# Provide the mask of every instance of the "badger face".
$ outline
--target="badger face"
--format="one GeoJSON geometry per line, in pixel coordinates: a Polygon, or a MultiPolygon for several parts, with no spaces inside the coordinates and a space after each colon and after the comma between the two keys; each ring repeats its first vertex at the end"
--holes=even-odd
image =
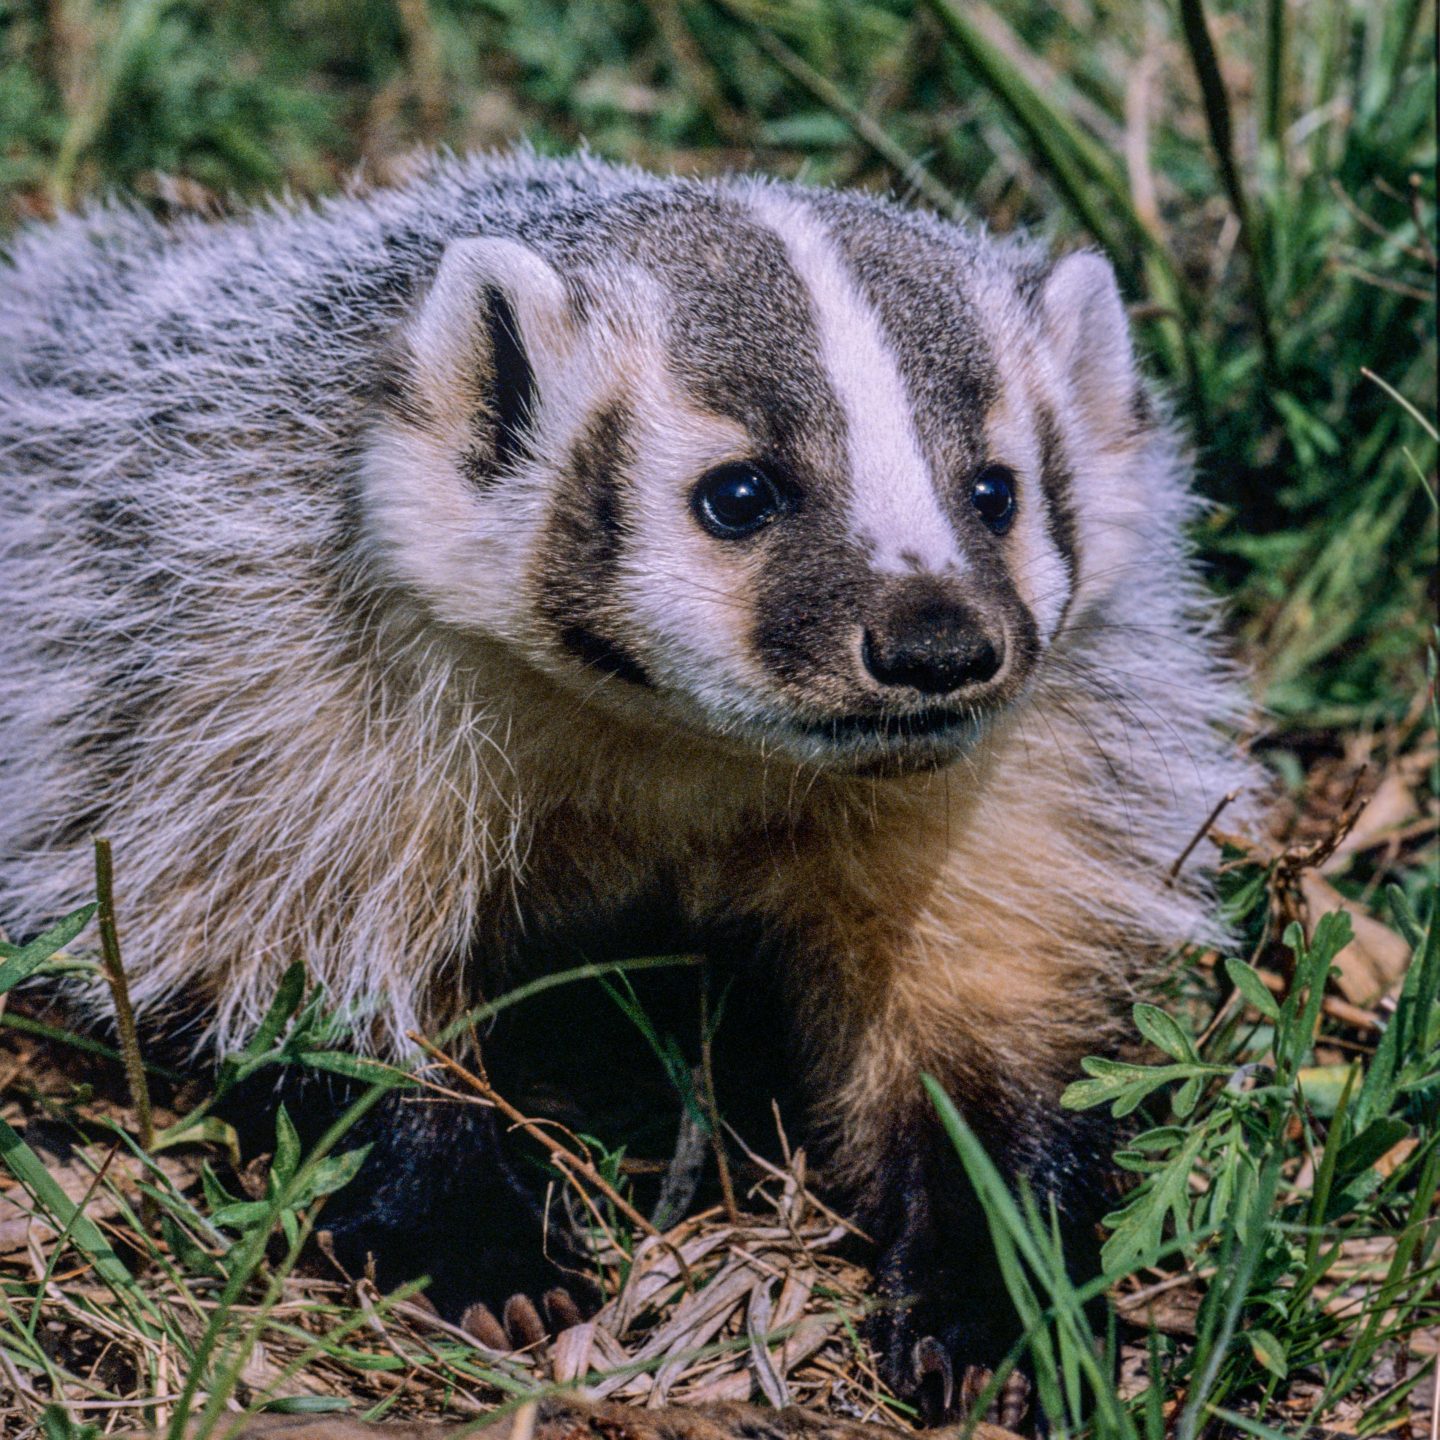
{"type": "Polygon", "coordinates": [[[1086,254],[1054,265],[874,200],[744,182],[672,185],[619,201],[578,228],[552,224],[544,253],[509,237],[456,241],[401,343],[386,413],[371,438],[365,496],[371,544],[445,624],[497,639],[573,692],[745,747],[850,769],[906,770],[951,762],[1024,695],[1090,589],[1098,597],[1143,499],[1134,462],[1140,405],[1125,319],[1109,266],[1086,254]]]}

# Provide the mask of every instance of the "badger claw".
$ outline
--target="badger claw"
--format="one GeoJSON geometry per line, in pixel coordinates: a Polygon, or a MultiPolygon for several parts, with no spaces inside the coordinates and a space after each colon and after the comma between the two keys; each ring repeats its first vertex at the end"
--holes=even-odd
{"type": "Polygon", "coordinates": [[[935,1337],[927,1335],[916,1341],[911,1351],[910,1362],[917,1403],[927,1424],[941,1423],[951,1415],[954,1397],[954,1374],[949,1354],[935,1337]]]}
{"type": "Polygon", "coordinates": [[[565,1288],[557,1286],[545,1292],[539,1308],[526,1293],[514,1293],[506,1300],[499,1320],[487,1304],[477,1302],[467,1306],[460,1319],[460,1327],[486,1348],[503,1353],[539,1347],[572,1326],[583,1322],[583,1313],[574,1296],[565,1288]]]}

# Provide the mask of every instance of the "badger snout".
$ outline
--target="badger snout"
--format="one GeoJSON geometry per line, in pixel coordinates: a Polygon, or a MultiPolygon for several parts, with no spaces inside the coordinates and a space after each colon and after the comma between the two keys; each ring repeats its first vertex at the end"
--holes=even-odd
{"type": "Polygon", "coordinates": [[[896,595],[864,626],[860,650],[863,668],[874,681],[888,690],[916,691],[930,698],[965,692],[967,698],[977,694],[1004,670],[1006,655],[1006,639],[1003,626],[971,600],[934,586],[920,589],[909,588],[896,595]]]}

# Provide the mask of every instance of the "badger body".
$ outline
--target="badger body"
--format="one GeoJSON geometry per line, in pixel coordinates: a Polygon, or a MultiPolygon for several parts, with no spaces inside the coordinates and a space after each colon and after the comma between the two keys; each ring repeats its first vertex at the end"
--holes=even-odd
{"type": "MultiPolygon", "coordinates": [[[[1193,506],[1182,445],[1139,375],[1113,274],[1092,254],[1058,260],[874,198],[742,178],[701,181],[525,156],[435,161],[403,186],[214,222],[161,223],[113,204],[22,233],[0,282],[0,922],[24,935],[87,898],[94,833],[115,845],[133,998],[152,1019],[183,1015],[195,1049],[224,1050],[246,1035],[297,958],[352,1020],[357,1043],[390,1054],[524,976],[561,933],[596,943],[638,906],[662,915],[670,949],[751,946],[784,998],[807,1135],[879,1244],[881,1362],[902,1391],[917,1385],[927,1335],[957,1364],[991,1363],[1006,1342],[971,1250],[982,1240],[918,1077],[936,1074],[1007,1171],[1049,1190],[1083,1233],[1098,1161],[1057,1098],[1082,1056],[1116,1043],[1125,1003],[1161,951],[1211,931],[1203,879],[1172,864],[1220,797],[1250,781],[1229,739],[1241,693],[1218,651],[1182,533],[1193,506]]],[[[424,1143],[442,1153],[466,1123],[432,1113],[385,1136],[411,1158],[379,1179],[418,1256],[472,1225],[486,1162],[510,1176],[499,1134],[482,1135],[471,1177],[436,1180],[424,1143]]]]}

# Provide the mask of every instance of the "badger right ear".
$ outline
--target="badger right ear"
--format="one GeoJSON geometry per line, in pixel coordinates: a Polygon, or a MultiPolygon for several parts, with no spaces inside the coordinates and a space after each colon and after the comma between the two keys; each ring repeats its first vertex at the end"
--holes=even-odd
{"type": "Polygon", "coordinates": [[[406,334],[409,389],[427,417],[445,428],[464,427],[468,467],[492,476],[526,454],[540,397],[557,375],[574,339],[569,301],[563,280],[553,266],[535,251],[515,239],[476,237],[453,241],[445,250],[434,280],[406,334]]]}
{"type": "Polygon", "coordinates": [[[1051,269],[1041,289],[1042,312],[1060,367],[1082,413],[1098,439],[1125,433],[1133,416],[1138,375],[1128,319],[1111,263],[1097,253],[1081,251],[1063,257],[1051,269]]]}

